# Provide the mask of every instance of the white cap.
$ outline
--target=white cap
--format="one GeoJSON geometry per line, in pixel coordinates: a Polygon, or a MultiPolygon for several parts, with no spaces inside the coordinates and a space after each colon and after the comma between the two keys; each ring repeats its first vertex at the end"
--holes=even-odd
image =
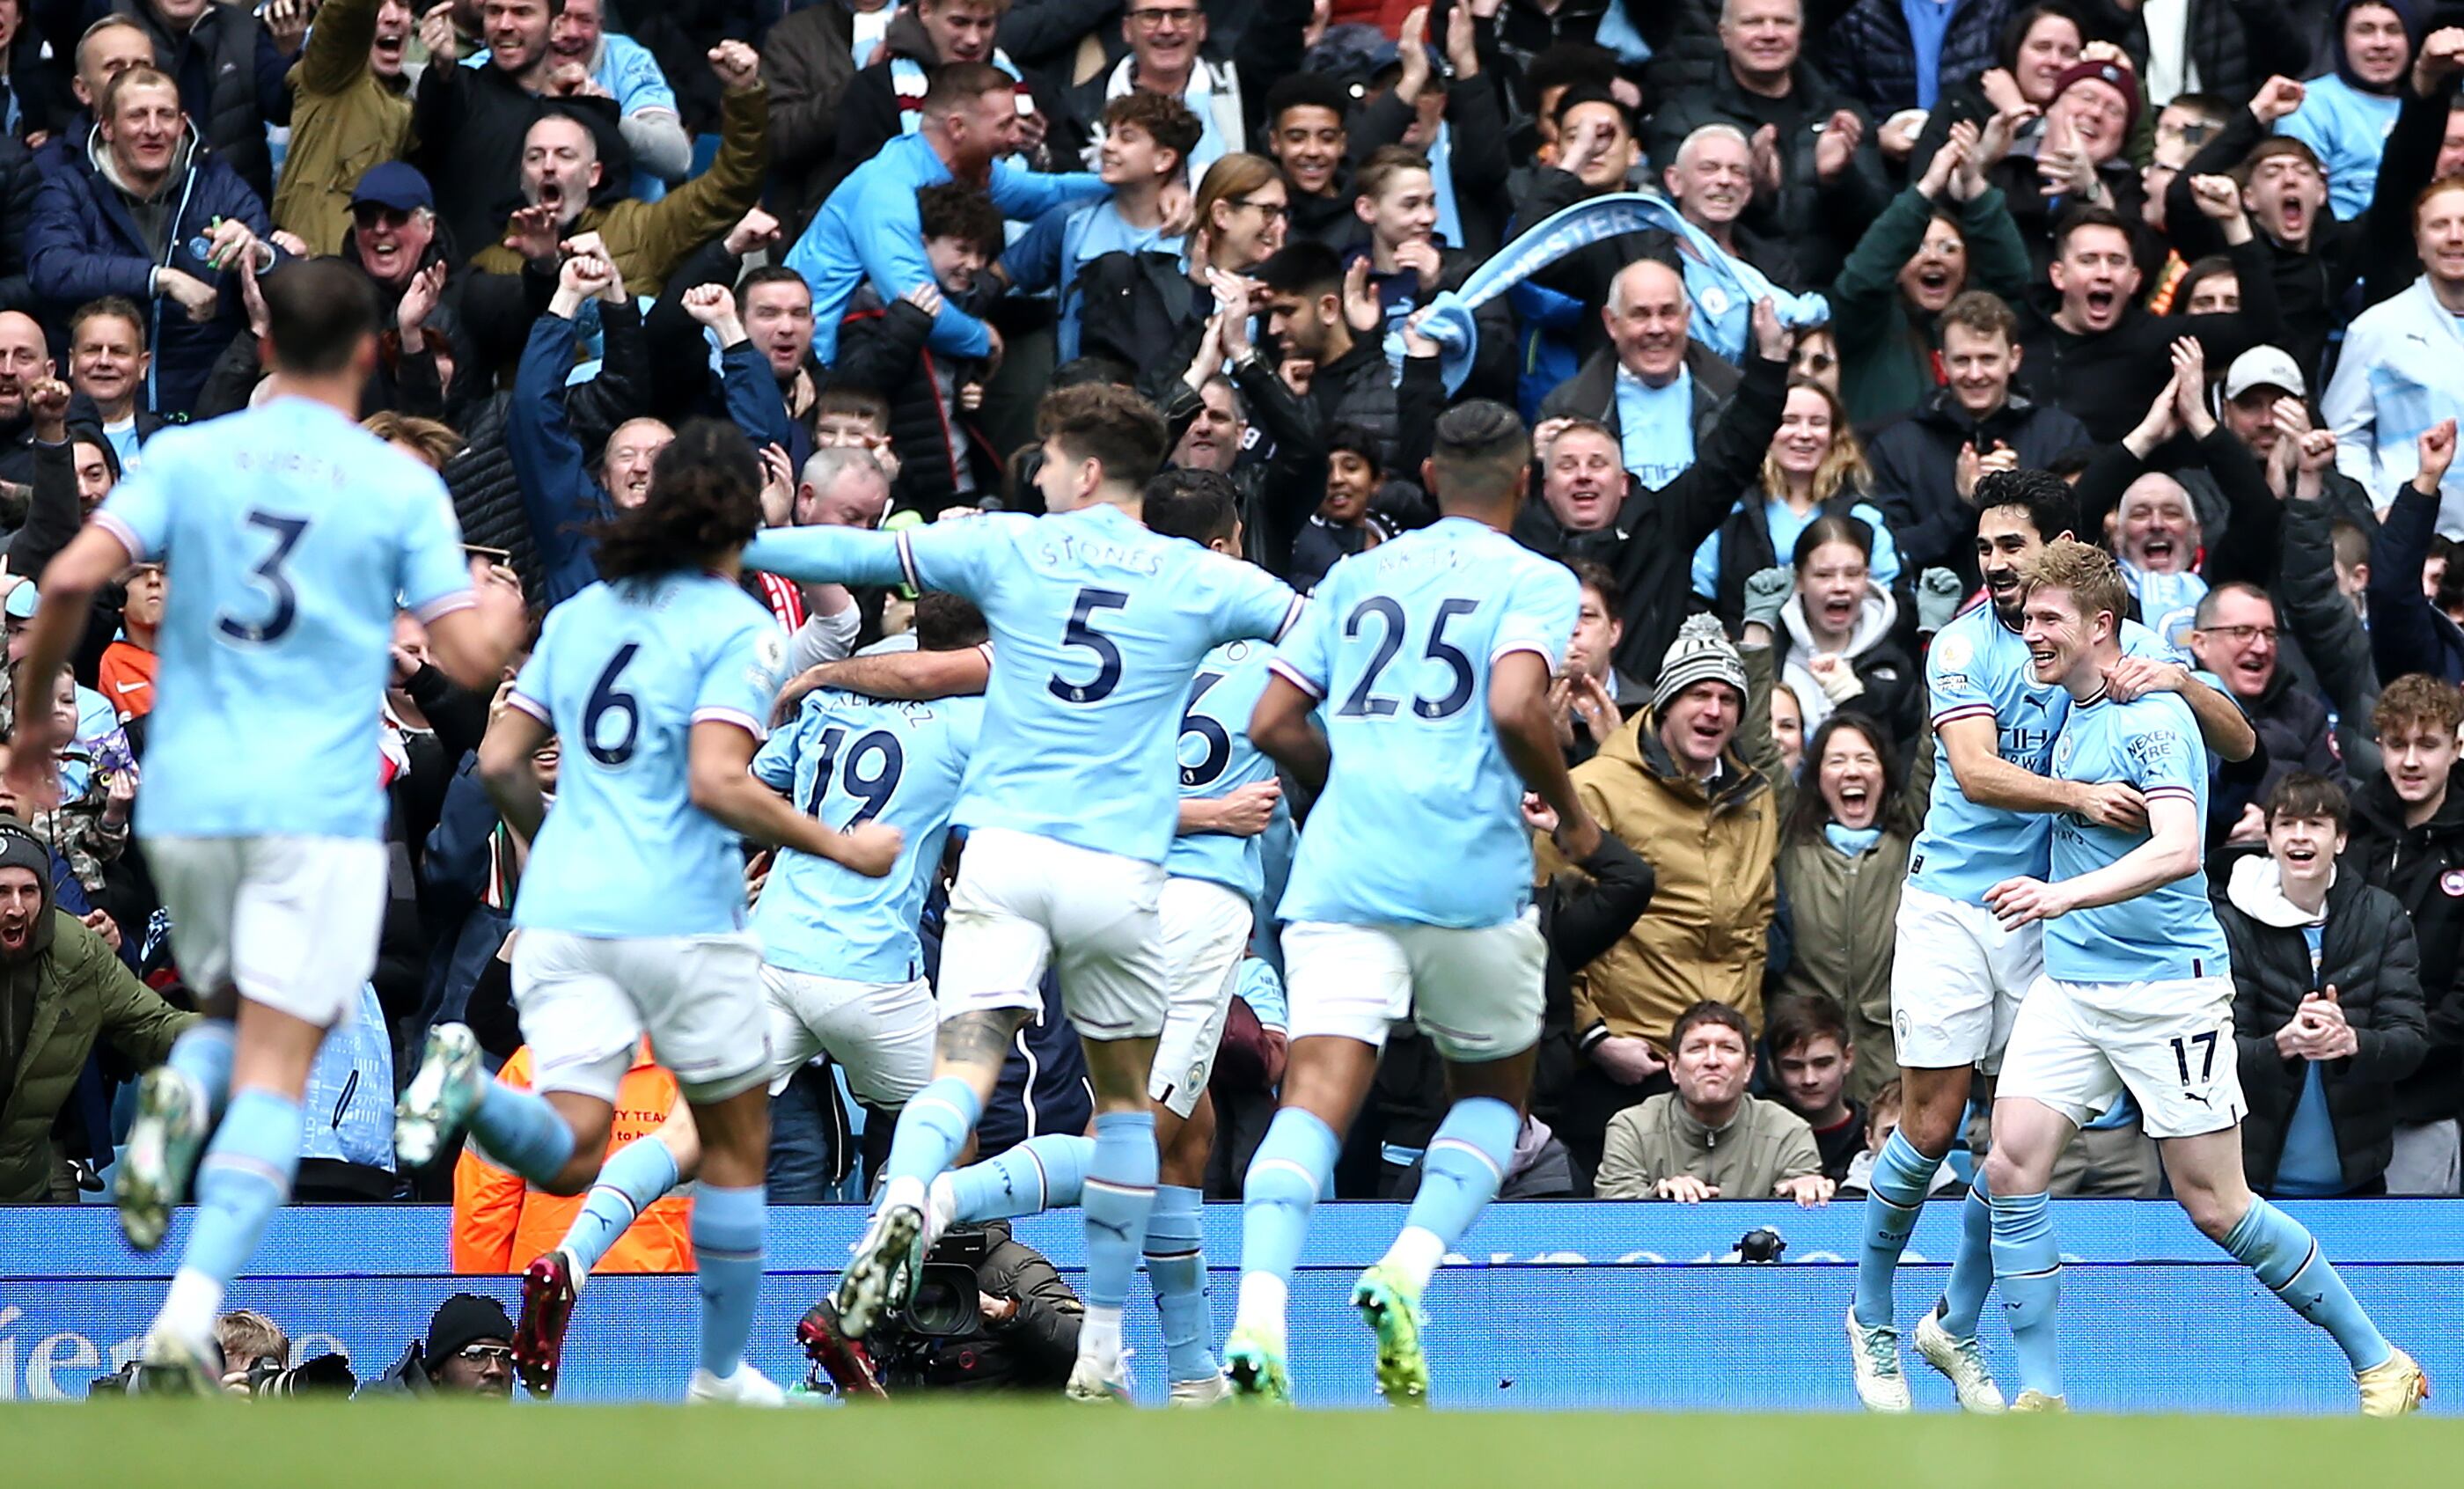
{"type": "Polygon", "coordinates": [[[2226,400],[2237,399],[2254,386],[2275,386],[2297,398],[2306,397],[2306,384],[2298,365],[2290,355],[2278,347],[2261,344],[2248,349],[2233,361],[2225,377],[2222,391],[2226,400]]]}

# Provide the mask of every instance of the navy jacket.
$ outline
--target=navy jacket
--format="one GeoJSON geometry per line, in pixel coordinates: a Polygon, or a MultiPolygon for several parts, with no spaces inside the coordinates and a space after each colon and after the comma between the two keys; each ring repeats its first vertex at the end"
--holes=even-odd
{"type": "MultiPolygon", "coordinates": [[[[556,605],[597,580],[595,547],[587,527],[611,515],[614,509],[566,415],[565,398],[580,331],[576,320],[543,313],[534,323],[522,356],[506,424],[506,438],[539,554],[543,602],[556,605]]],[[[748,339],[723,354],[723,384],[729,416],[756,448],[769,443],[787,444],[789,423],[766,361],[748,339]]],[[[630,305],[601,308],[611,361],[621,354],[620,343],[629,339],[638,352],[643,331],[638,311],[630,305]]]]}
{"type": "Polygon", "coordinates": [[[273,229],[265,206],[246,183],[209,152],[191,143],[167,183],[172,216],[162,252],[152,250],[120,189],[100,171],[104,149],[98,134],[38,190],[26,237],[26,264],[34,294],[62,314],[106,295],[120,295],[150,309],[146,339],[154,356],[141,409],[167,417],[184,418],[191,411],[220,354],[247,325],[236,274],[211,269],[188,250],[216,218],[240,220],[264,240],[273,229]],[[176,268],[219,287],[223,299],[212,320],[192,321],[175,300],[151,293],[154,269],[176,268]]]}

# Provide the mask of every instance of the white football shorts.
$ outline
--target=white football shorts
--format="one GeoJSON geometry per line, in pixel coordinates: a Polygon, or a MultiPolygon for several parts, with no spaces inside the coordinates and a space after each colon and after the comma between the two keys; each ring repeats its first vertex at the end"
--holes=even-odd
{"type": "Polygon", "coordinates": [[[1150,1098],[1186,1120],[1208,1084],[1253,924],[1252,903],[1228,887],[1209,881],[1175,877],[1165,882],[1159,906],[1168,975],[1166,1012],[1150,1080],[1150,1098]]]}
{"type": "Polygon", "coordinates": [[[2233,982],[2228,975],[2120,983],[2078,983],[2041,977],[2023,1003],[2004,1059],[1996,1099],[2024,1098],[2039,1102],[2083,1126],[2127,1089],[2143,1112],[2145,1133],[2156,1139],[2189,1137],[2232,1128],[2245,1115],[2233,1015],[2233,982]]]}
{"type": "Polygon", "coordinates": [[[1156,1037],[1164,1025],[1168,974],[1158,906],[1166,877],[1161,865],[1072,845],[1038,835],[984,827],[970,834],[950,898],[940,969],[939,1003],[942,1021],[969,1012],[1040,1009],[1042,980],[1047,966],[1057,966],[1065,1008],[1081,1036],[1099,1040],[1156,1037]]]}
{"type": "Polygon", "coordinates": [[[643,1035],[648,1034],[656,1062],[672,1073],[689,1102],[706,1105],[725,1100],[767,1081],[772,1067],[767,1050],[769,1013],[762,986],[759,942],[750,931],[696,936],[598,938],[530,928],[519,932],[513,956],[514,996],[523,1034],[533,1052],[535,1089],[571,1091],[612,1102],[643,1035]]]}
{"type": "Polygon", "coordinates": [[[1356,925],[1321,922],[1291,923],[1283,932],[1290,1040],[1330,1036],[1353,1039],[1382,1049],[1390,1025],[1409,1017],[1448,1061],[1468,1063],[1507,1059],[1535,1045],[1541,1033],[1546,953],[1533,909],[1517,918],[1492,926],[1465,929],[1405,924],[1356,925]]]}
{"type": "Polygon", "coordinates": [[[244,998],[320,1027],[332,1028],[351,1018],[376,962],[388,888],[389,851],[380,840],[297,836],[157,837],[144,840],[143,852],[171,923],[172,951],[185,980],[203,997],[232,985],[244,998]]]}
{"type": "Polygon", "coordinates": [[[817,1054],[826,1052],[845,1073],[849,1091],[862,1103],[879,1108],[898,1108],[932,1078],[937,1015],[932,986],[922,978],[888,984],[840,979],[767,965],[760,971],[769,1010],[770,1092],[782,1092],[798,1069],[817,1054]]]}
{"type": "Polygon", "coordinates": [[[1891,990],[1895,1044],[1899,1065],[1922,1069],[1951,1069],[1982,1064],[1990,1074],[2000,1065],[2022,998],[2043,973],[2041,924],[2005,930],[1988,908],[1952,899],[1911,886],[1903,886],[1897,916],[1891,990]]]}

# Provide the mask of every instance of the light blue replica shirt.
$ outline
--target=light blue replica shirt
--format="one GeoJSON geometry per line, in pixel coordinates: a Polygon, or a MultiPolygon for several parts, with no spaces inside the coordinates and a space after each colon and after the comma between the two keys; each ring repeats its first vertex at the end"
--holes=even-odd
{"type": "MultiPolygon", "coordinates": [[[[1912,850],[1909,884],[1930,893],[1979,906],[1991,886],[2013,877],[2044,877],[2048,871],[2050,815],[2008,811],[1970,802],[1961,790],[1939,733],[1942,724],[1963,718],[1990,718],[1997,723],[2000,757],[2037,776],[2050,776],[2050,751],[2071,709],[2064,688],[2035,681],[2021,635],[2001,621],[1990,600],[1958,616],[1936,635],[1925,659],[1936,768],[1925,822],[1912,850]]],[[[2138,623],[2123,623],[2122,647],[2128,654],[2168,660],[2167,649],[2138,623]]]]}
{"type": "MultiPolygon", "coordinates": [[[[834,360],[839,325],[857,288],[868,281],[886,303],[935,279],[925,252],[915,192],[954,179],[926,137],[910,135],[891,141],[840,183],[782,261],[805,278],[814,296],[814,353],[825,365],[834,360]]],[[[1051,175],[1028,172],[1004,160],[992,165],[987,194],[1008,219],[1027,222],[1066,201],[1110,194],[1099,176],[1085,173],[1051,175]]],[[[986,323],[955,305],[945,305],[936,317],[928,345],[947,355],[983,357],[991,346],[986,323]]]]}
{"type": "MultiPolygon", "coordinates": [[[[2230,975],[2227,944],[2213,913],[2205,874],[2200,871],[2113,906],[2073,911],[2045,923],[2044,953],[2047,974],[2068,982],[2109,984],[2230,975]]],[[[2167,799],[2189,801],[2203,832],[2209,793],[2206,755],[2195,719],[2179,695],[2156,692],[2121,705],[2100,692],[2074,705],[2053,747],[2053,768],[2057,778],[2086,782],[2123,782],[2137,787],[2152,807],[2167,799]]],[[[2051,880],[2065,881],[2110,865],[2151,839],[2147,830],[2123,831],[2064,813],[2054,820],[2051,847],[2051,880]]]]}
{"type": "Polygon", "coordinates": [[[869,878],[825,858],[781,849],[752,919],[769,963],[801,973],[871,983],[904,983],[923,974],[917,920],[942,856],[950,820],[984,712],[980,697],[956,697],[929,702],[883,701],[831,689],[807,695],[793,725],[773,734],[753,761],[753,773],[805,813],[843,832],[862,821],[877,821],[901,830],[905,844],[887,876],[869,878]]]}
{"type": "Polygon", "coordinates": [[[1691,466],[1695,458],[1691,370],[1681,366],[1678,378],[1664,388],[1651,388],[1620,367],[1615,379],[1615,391],[1622,458],[1625,468],[1649,490],[1662,489],[1691,466]]]}
{"type": "Polygon", "coordinates": [[[744,928],[746,915],[739,835],[692,803],[689,791],[690,735],[694,725],[711,720],[740,727],[759,740],[779,685],[786,642],[771,614],[726,578],[697,570],[594,583],[551,611],[538,646],[517,677],[510,703],[553,727],[562,743],[556,799],[531,852],[515,906],[516,926],[606,939],[721,934],[744,928]]]}
{"type": "Polygon", "coordinates": [[[1276,672],[1324,703],[1331,763],[1326,788],[1307,821],[1279,913],[1287,921],[1485,927],[1513,919],[1529,901],[1532,874],[1529,834],[1519,810],[1525,784],[1505,756],[1488,713],[1488,683],[1496,661],[1515,651],[1533,651],[1554,671],[1573,635],[1581,590],[1571,570],[1468,518],[1451,517],[1337,562],[1317,589],[1308,615],[1270,665],[1276,672]]]}
{"type": "Polygon", "coordinates": [[[1176,835],[1178,797],[1174,750],[1192,677],[1208,652],[1229,641],[1280,638],[1304,603],[1289,587],[1254,566],[1149,530],[1117,507],[1100,504],[1054,515],[998,515],[888,533],[815,525],[766,534],[745,550],[745,566],[803,581],[885,585],[902,582],[961,595],[982,610],[996,645],[982,729],[954,821],[962,827],[1008,829],[1161,865],[1176,835]]]}
{"type": "MultiPolygon", "coordinates": [[[[1271,648],[1259,641],[1232,641],[1208,654],[1192,680],[1177,744],[1181,799],[1217,800],[1243,787],[1275,778],[1274,764],[1247,739],[1250,717],[1265,688],[1271,648]]],[[[1176,837],[1164,863],[1168,875],[1218,884],[1253,902],[1264,892],[1262,839],[1219,833],[1186,833],[1176,837]]]]}
{"type": "Polygon", "coordinates": [[[388,446],[328,405],[284,396],[255,408],[155,436],[144,465],[118,485],[94,518],[137,558],[165,561],[168,585],[136,824],[142,837],[288,835],[379,839],[387,817],[380,772],[382,699],[392,671],[389,650],[398,604],[427,621],[474,602],[458,523],[445,487],[432,469],[388,446]]]}

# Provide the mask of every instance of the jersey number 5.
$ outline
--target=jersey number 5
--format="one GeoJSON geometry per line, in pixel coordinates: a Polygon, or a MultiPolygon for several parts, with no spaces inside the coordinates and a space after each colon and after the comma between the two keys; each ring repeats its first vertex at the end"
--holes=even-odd
{"type": "Polygon", "coordinates": [[[1073,683],[1055,673],[1046,681],[1049,694],[1067,703],[1081,704],[1097,702],[1111,695],[1120,682],[1124,662],[1116,643],[1094,628],[1091,623],[1096,611],[1125,608],[1130,601],[1128,593],[1089,586],[1079,591],[1065,629],[1064,646],[1092,651],[1099,667],[1095,677],[1085,683],[1073,683]]]}
{"type": "MultiPolygon", "coordinates": [[[[1357,685],[1339,709],[1338,716],[1385,717],[1397,713],[1400,700],[1376,695],[1374,690],[1382,672],[1402,647],[1406,620],[1400,604],[1389,596],[1374,596],[1362,602],[1344,622],[1345,638],[1357,638],[1372,616],[1384,621],[1383,633],[1357,685]]],[[[1424,654],[1426,660],[1441,662],[1453,675],[1446,693],[1436,699],[1414,697],[1411,706],[1416,716],[1440,721],[1460,712],[1469,701],[1477,680],[1470,657],[1443,638],[1451,620],[1478,609],[1478,601],[1447,598],[1439,604],[1424,654]]]]}
{"type": "Polygon", "coordinates": [[[281,568],[311,524],[307,519],[279,516],[254,510],[244,518],[247,526],[273,534],[273,544],[263,559],[251,571],[253,579],[262,584],[273,600],[272,613],[262,622],[241,622],[226,611],[217,617],[216,627],[222,635],[245,644],[261,645],[276,643],[293,627],[297,616],[297,591],[281,568]]]}

